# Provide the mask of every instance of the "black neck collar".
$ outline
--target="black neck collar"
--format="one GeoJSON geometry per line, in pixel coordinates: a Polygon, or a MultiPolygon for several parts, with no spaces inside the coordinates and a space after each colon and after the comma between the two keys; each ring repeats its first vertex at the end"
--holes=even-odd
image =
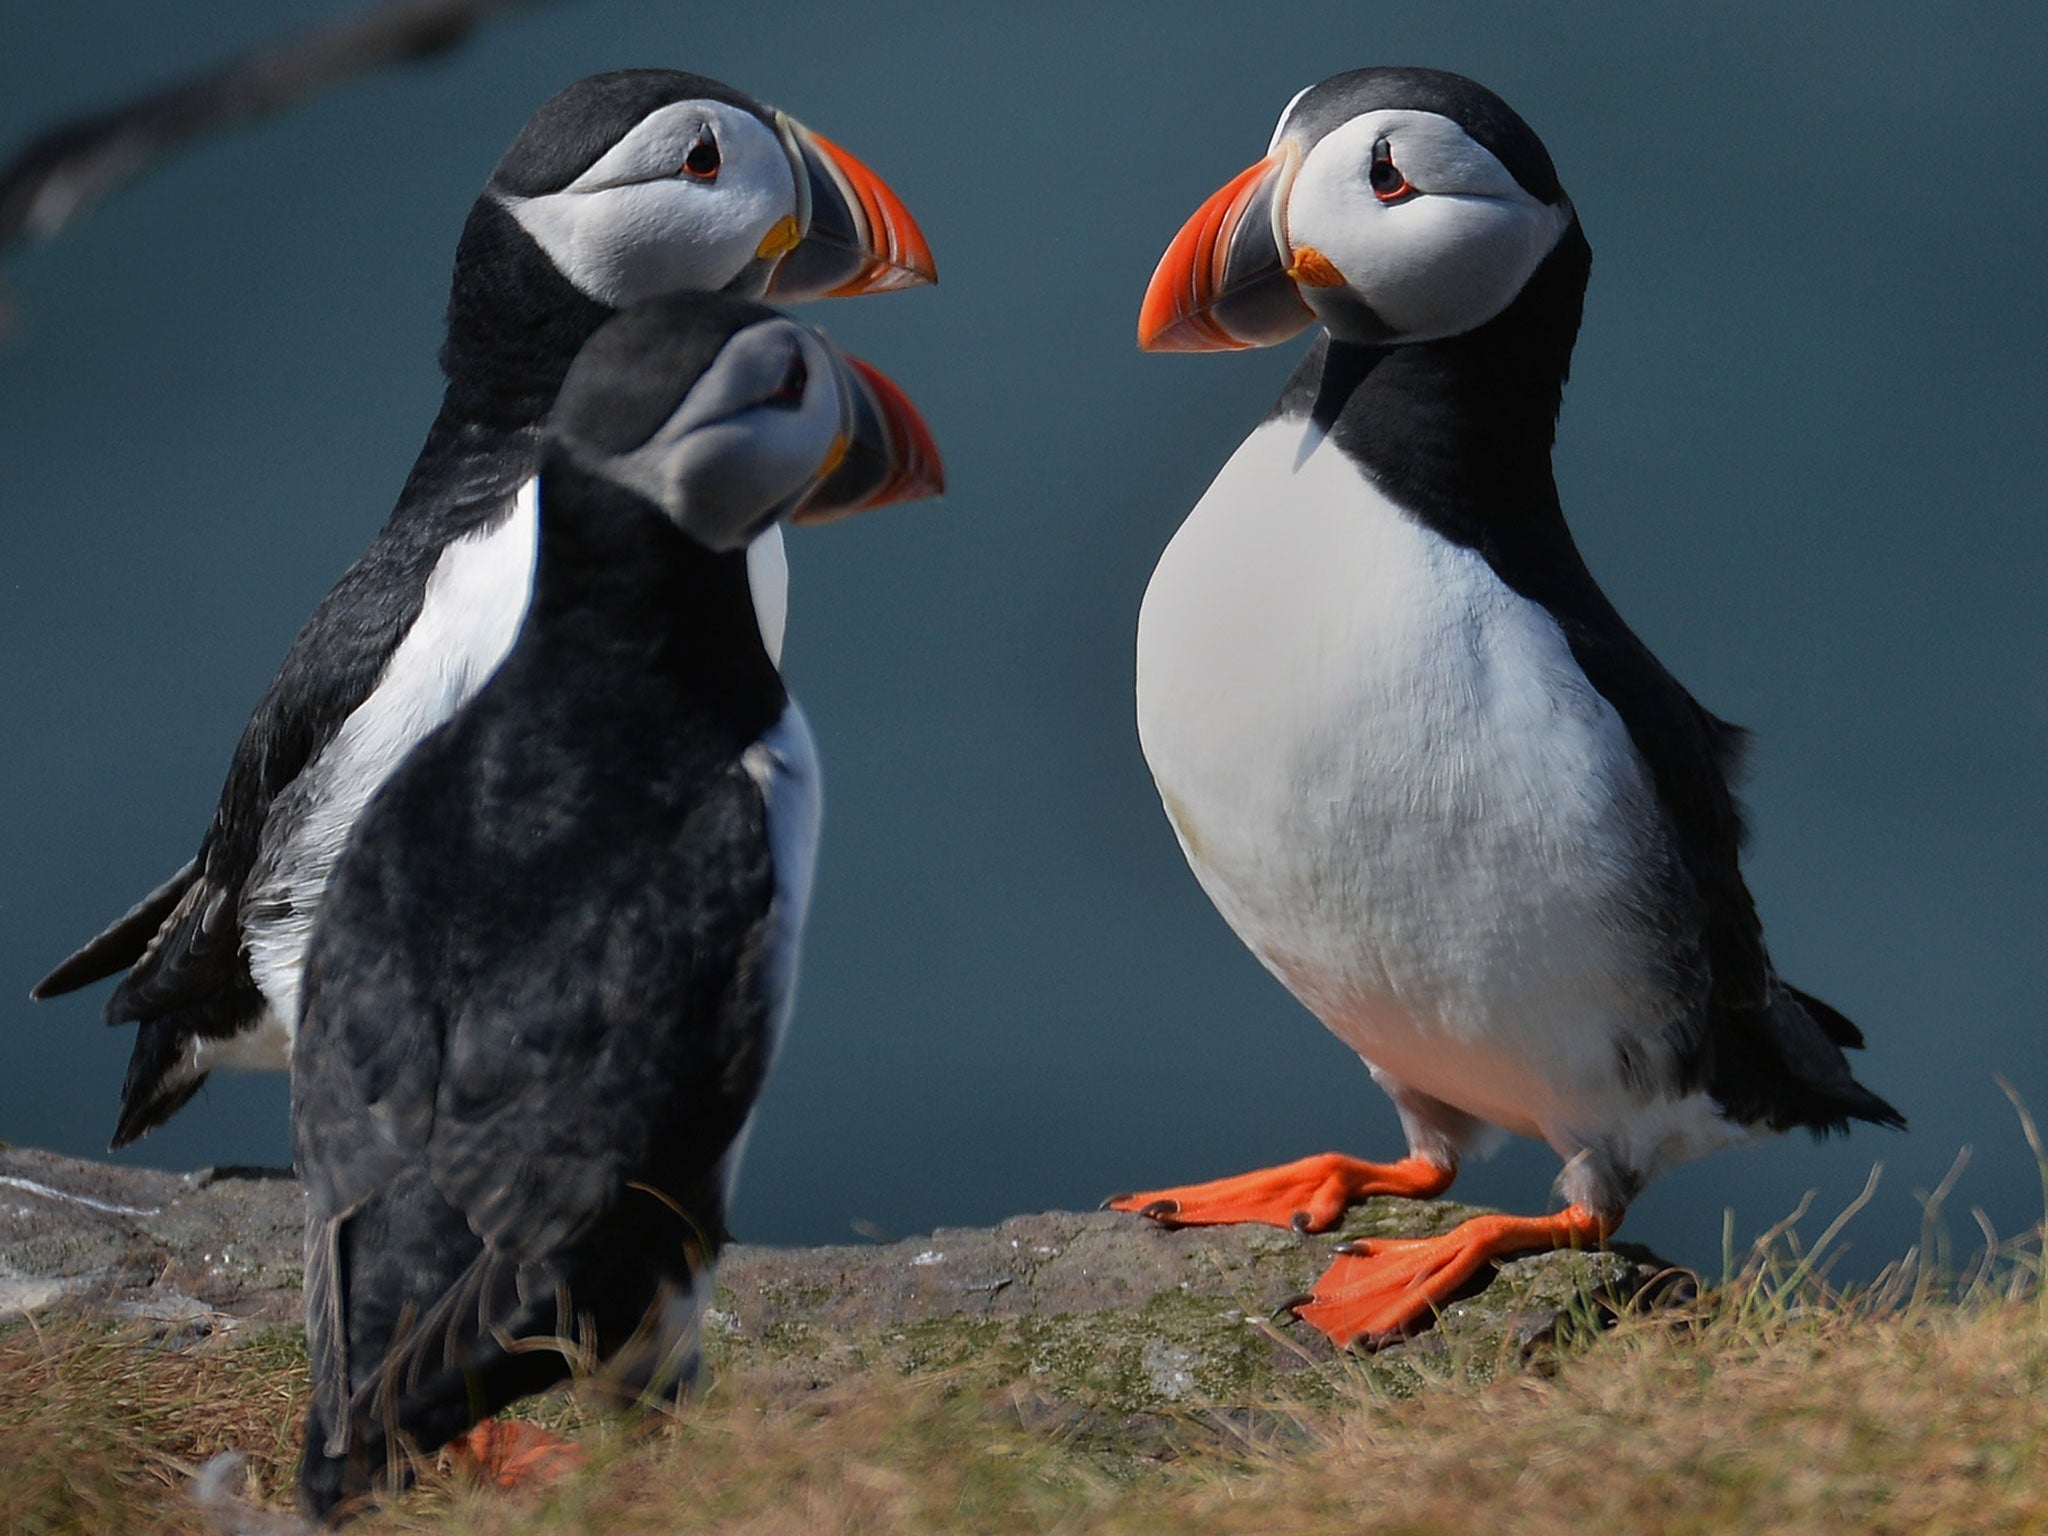
{"type": "Polygon", "coordinates": [[[1514,302],[1501,315],[1471,333],[1440,341],[1389,346],[1348,343],[1323,335],[1299,365],[1268,419],[1302,419],[1319,427],[1398,505],[1454,541],[1486,549],[1498,533],[1519,524],[1562,524],[1549,459],[1590,267],[1590,250],[1575,220],[1514,302]]]}
{"type": "Polygon", "coordinates": [[[442,415],[509,432],[538,424],[545,418],[578,349],[614,311],[581,293],[565,278],[496,198],[487,193],[473,207],[458,248],[440,362],[448,381],[442,415]]]}
{"type": "Polygon", "coordinates": [[[590,675],[610,677],[630,692],[647,682],[695,701],[696,706],[758,735],[780,715],[787,695],[762,639],[748,575],[746,551],[714,552],[683,532],[659,509],[635,494],[582,468],[560,448],[544,449],[540,474],[538,543],[532,602],[521,647],[540,646],[557,655],[604,656],[605,664],[590,675]]]}

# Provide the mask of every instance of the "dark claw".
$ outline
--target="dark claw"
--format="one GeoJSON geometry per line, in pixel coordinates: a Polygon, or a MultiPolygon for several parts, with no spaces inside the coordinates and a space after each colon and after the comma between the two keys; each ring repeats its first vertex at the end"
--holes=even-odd
{"type": "Polygon", "coordinates": [[[1164,1220],[1178,1214],[1180,1208],[1178,1200],[1168,1199],[1161,1199],[1150,1203],[1138,1211],[1141,1216],[1155,1220],[1164,1220]]]}
{"type": "Polygon", "coordinates": [[[1313,1292],[1304,1292],[1290,1297],[1278,1304],[1272,1314],[1272,1320],[1278,1321],[1285,1317],[1292,1318],[1300,1308],[1310,1304],[1316,1299],[1313,1292]]]}
{"type": "Polygon", "coordinates": [[[1298,1210],[1290,1217],[1290,1224],[1295,1233],[1306,1236],[1311,1234],[1310,1213],[1305,1210],[1298,1210]]]}
{"type": "Polygon", "coordinates": [[[1331,1251],[1333,1256],[1370,1256],[1370,1239],[1356,1239],[1336,1245],[1331,1251]]]}

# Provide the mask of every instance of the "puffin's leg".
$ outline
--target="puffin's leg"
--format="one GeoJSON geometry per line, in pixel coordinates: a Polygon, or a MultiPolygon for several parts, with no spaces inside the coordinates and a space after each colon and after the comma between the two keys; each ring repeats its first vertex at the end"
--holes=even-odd
{"type": "MultiPolygon", "coordinates": [[[[578,1394],[617,1411],[660,1398],[678,1402],[692,1389],[700,1371],[701,1305],[713,1286],[713,1271],[694,1242],[672,1256],[684,1280],[661,1274],[640,1324],[623,1340],[595,1340],[604,1360],[578,1377],[578,1394]]],[[[565,1478],[584,1463],[584,1451],[575,1441],[526,1422],[487,1418],[443,1446],[457,1470],[505,1488],[548,1485],[565,1478]]],[[[565,1317],[556,1324],[563,1338],[575,1338],[577,1325],[565,1317]]],[[[711,1213],[705,1225],[723,1228],[723,1208],[711,1213]]]]}
{"type": "Polygon", "coordinates": [[[527,1422],[494,1418],[481,1421],[442,1447],[455,1468],[472,1477],[507,1489],[528,1486],[544,1486],[563,1479],[579,1467],[585,1456],[580,1446],[566,1437],[527,1422]]]}
{"type": "Polygon", "coordinates": [[[1314,1291],[1287,1304],[1287,1308],[1341,1346],[1374,1348],[1428,1325],[1436,1315],[1483,1266],[1495,1260],[1527,1252],[1598,1245],[1619,1225],[1621,1216],[1603,1217],[1576,1203],[1555,1214],[1542,1217],[1478,1216],[1437,1237],[1411,1239],[1365,1239],[1338,1249],[1335,1262],[1317,1282],[1314,1291]]]}
{"type": "Polygon", "coordinates": [[[1375,1081],[1394,1101],[1408,1144],[1408,1155],[1398,1162],[1380,1164],[1328,1153],[1239,1176],[1199,1184],[1117,1197],[1105,1203],[1108,1208],[1139,1213],[1170,1227],[1258,1221],[1305,1232],[1322,1232],[1338,1224],[1348,1206],[1381,1195],[1426,1199],[1442,1193],[1453,1181],[1462,1151],[1483,1143],[1488,1131],[1483,1122],[1409,1086],[1367,1061],[1375,1081]]]}
{"type": "Polygon", "coordinates": [[[1374,1163],[1326,1152],[1276,1167],[1210,1182],[1115,1197],[1106,1203],[1108,1208],[1138,1213],[1170,1227],[1248,1222],[1260,1222],[1307,1232],[1322,1232],[1337,1224],[1349,1205],[1380,1194],[1424,1199],[1441,1193],[1453,1180],[1456,1164],[1414,1155],[1390,1164],[1374,1163]]]}

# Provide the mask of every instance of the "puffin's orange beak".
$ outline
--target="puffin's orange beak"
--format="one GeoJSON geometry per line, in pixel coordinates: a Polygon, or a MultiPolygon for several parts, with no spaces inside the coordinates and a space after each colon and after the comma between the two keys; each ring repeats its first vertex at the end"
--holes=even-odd
{"type": "Polygon", "coordinates": [[[849,424],[816,490],[789,519],[798,525],[824,522],[887,504],[936,496],[944,491],[944,474],[938,448],[920,412],[901,387],[878,369],[848,355],[852,387],[848,407],[849,424]]]}
{"type": "Polygon", "coordinates": [[[905,205],[882,179],[850,153],[784,115],[778,121],[798,185],[798,236],[776,267],[765,296],[779,302],[888,292],[936,282],[936,269],[930,247],[905,205]]]}
{"type": "Polygon", "coordinates": [[[1202,204],[1175,237],[1160,260],[1141,305],[1137,337],[1142,350],[1188,352],[1240,349],[1271,345],[1297,334],[1315,318],[1291,278],[1284,220],[1287,194],[1301,159],[1294,142],[1285,140],[1275,153],[1240,174],[1202,204]]]}

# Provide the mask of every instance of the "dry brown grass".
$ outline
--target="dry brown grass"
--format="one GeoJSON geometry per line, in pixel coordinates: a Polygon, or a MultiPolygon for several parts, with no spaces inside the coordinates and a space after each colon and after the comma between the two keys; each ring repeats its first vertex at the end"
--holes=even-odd
{"type": "MultiPolygon", "coordinates": [[[[1271,1420],[1262,1435],[1233,1435],[1190,1417],[1170,1458],[1119,1454],[1092,1434],[1046,1422],[1022,1399],[933,1380],[869,1379],[810,1394],[735,1372],[683,1416],[637,1427],[591,1426],[592,1464],[569,1484],[544,1496],[512,1497],[463,1487],[440,1475],[361,1528],[367,1532],[714,1531],[757,1536],[875,1532],[1466,1530],[1503,1525],[1530,1532],[2042,1530],[2048,1522],[2048,1328],[2036,1303],[1925,1302],[1880,1316],[1851,1306],[1752,1318],[1707,1315],[1692,1327],[1639,1319],[1535,1372],[1476,1388],[1452,1365],[1434,1390],[1401,1402],[1361,1393],[1338,1407],[1271,1420]]],[[[64,1325],[0,1335],[0,1527],[23,1533],[205,1530],[179,1489],[194,1466],[229,1445],[249,1453],[257,1487],[286,1505],[304,1364],[279,1338],[163,1346],[105,1326],[64,1325]]]]}
{"type": "MultiPolygon", "coordinates": [[[[868,1377],[814,1392],[758,1370],[732,1369],[687,1412],[638,1425],[588,1424],[589,1466],[561,1488],[521,1497],[465,1487],[440,1473],[356,1529],[370,1533],[718,1532],[733,1536],[850,1536],[854,1533],[1469,1531],[1648,1533],[1846,1530],[1880,1532],[2048,1531],[2048,1314],[2040,1297],[2040,1245],[2000,1250],[1961,1283],[1935,1284],[1907,1264],[1862,1298],[1835,1296],[1783,1235],[1768,1255],[1685,1314],[1630,1318],[1490,1385],[1480,1362],[1441,1361],[1431,1388],[1404,1401],[1376,1395],[1365,1378],[1335,1406],[1273,1405],[1258,1419],[1187,1418],[1132,1443],[1115,1427],[1046,1411],[1033,1395],[936,1378],[868,1377]]],[[[229,1444],[250,1454],[254,1488],[272,1508],[286,1508],[305,1365],[289,1333],[158,1345],[137,1332],[71,1322],[0,1333],[0,1529],[24,1532],[204,1531],[179,1489],[190,1468],[229,1444]]]]}
{"type": "Polygon", "coordinates": [[[222,1450],[238,1448],[277,1485],[285,1482],[297,1452],[297,1417],[303,1410],[304,1355],[295,1338],[275,1333],[230,1345],[154,1342],[140,1328],[60,1321],[15,1325],[0,1336],[0,1530],[34,1536],[47,1532],[142,1533],[203,1531],[182,1491],[193,1471],[222,1450]]]}

